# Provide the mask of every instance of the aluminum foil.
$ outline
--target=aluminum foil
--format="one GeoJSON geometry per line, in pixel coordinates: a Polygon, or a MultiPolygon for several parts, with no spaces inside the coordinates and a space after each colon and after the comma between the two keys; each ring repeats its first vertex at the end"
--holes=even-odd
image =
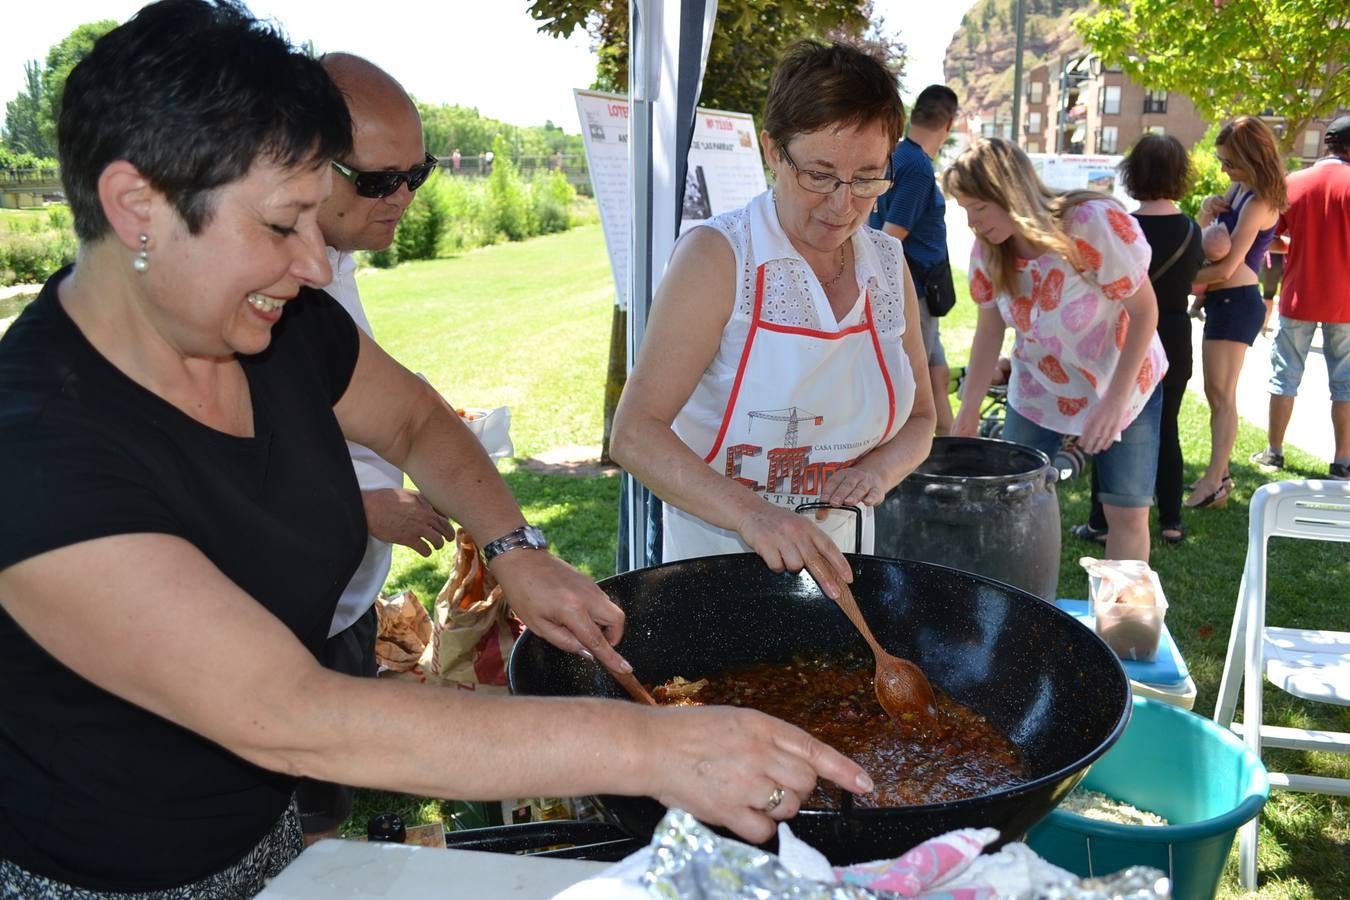
{"type": "MultiPolygon", "coordinates": [[[[772,898],[792,898],[796,900],[900,900],[901,894],[888,891],[874,891],[860,886],[818,881],[798,874],[783,864],[775,854],[718,835],[687,813],[677,809],[669,811],[658,826],[649,847],[650,861],[640,881],[650,895],[663,900],[768,900],[772,898]]],[[[1169,900],[1169,882],[1160,870],[1134,866],[1113,875],[1039,887],[1017,896],[1016,900],[1169,900]]],[[[939,887],[938,896],[946,895],[939,887]]]]}
{"type": "Polygon", "coordinates": [[[651,861],[641,880],[651,896],[668,900],[747,900],[765,898],[793,898],[797,900],[860,900],[899,897],[895,894],[874,892],[855,886],[819,882],[800,876],[782,864],[778,857],[759,848],[721,837],[686,812],[671,809],[657,827],[650,847],[651,861]]]}
{"type": "Polygon", "coordinates": [[[1022,895],[1017,900],[1167,900],[1171,897],[1170,882],[1163,871],[1145,866],[1134,866],[1110,875],[1083,879],[1067,885],[1052,885],[1037,889],[1022,895]]]}

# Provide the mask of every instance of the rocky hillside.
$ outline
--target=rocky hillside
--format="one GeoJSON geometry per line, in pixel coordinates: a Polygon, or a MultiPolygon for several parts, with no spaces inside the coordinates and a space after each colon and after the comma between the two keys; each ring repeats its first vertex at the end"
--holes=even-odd
{"type": "MultiPolygon", "coordinates": [[[[946,53],[945,68],[948,83],[961,99],[963,110],[981,113],[987,118],[997,109],[1001,115],[1010,115],[1013,84],[1015,41],[1015,0],[978,0],[965,16],[946,53]]],[[[1093,0],[1025,0],[1026,22],[1024,37],[1024,72],[1043,62],[1049,62],[1053,72],[1061,55],[1081,48],[1082,43],[1074,28],[1074,20],[1093,7],[1093,0]]]]}

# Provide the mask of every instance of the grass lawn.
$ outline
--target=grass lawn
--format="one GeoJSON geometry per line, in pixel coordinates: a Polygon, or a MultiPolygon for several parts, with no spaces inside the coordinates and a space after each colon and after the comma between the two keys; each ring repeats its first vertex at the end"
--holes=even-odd
{"type": "MultiPolygon", "coordinates": [[[[601,231],[594,224],[562,234],[362,275],[362,291],[369,317],[382,344],[459,406],[511,406],[516,454],[527,457],[566,444],[599,445],[601,437],[601,397],[608,350],[613,294],[601,231]]],[[[1168,624],[1185,655],[1200,692],[1194,710],[1207,716],[1213,709],[1245,553],[1248,497],[1256,487],[1270,479],[1245,462],[1249,454],[1264,446],[1264,434],[1246,424],[1239,434],[1232,471],[1239,488],[1226,510],[1187,513],[1188,539],[1176,548],[1155,540],[1152,562],[1169,596],[1168,624]]],[[[1350,805],[1344,798],[1277,792],[1262,817],[1259,860],[1263,898],[1345,897],[1350,871],[1350,805]]],[[[613,573],[617,524],[617,478],[537,475],[507,460],[501,468],[529,518],[546,529],[561,555],[597,579],[613,573]]],[[[1350,630],[1350,555],[1343,546],[1276,539],[1271,543],[1271,601],[1325,627],[1350,630]]],[[[438,820],[477,824],[462,804],[363,791],[347,830],[362,833],[367,816],[394,809],[411,822],[438,820]]],[[[1070,538],[1066,529],[1087,516],[1087,479],[1061,484],[1064,535],[1060,595],[1086,598],[1086,577],[1076,560],[1083,555],[1100,555],[1100,547],[1070,538]]],[[[414,588],[424,599],[435,595],[448,574],[449,554],[428,560],[396,547],[390,589],[414,588]]],[[[1350,710],[1303,704],[1268,691],[1267,721],[1350,731],[1350,710]]],[[[1181,414],[1188,479],[1198,478],[1208,451],[1207,409],[1201,399],[1189,396],[1181,414]]],[[[953,366],[964,364],[974,327],[975,309],[966,297],[942,323],[944,342],[953,366]]],[[[1350,757],[1274,751],[1266,756],[1275,767],[1310,767],[1319,774],[1350,778],[1350,757]]],[[[1327,462],[1289,449],[1289,477],[1314,477],[1325,472],[1327,462]]],[[[1222,897],[1239,895],[1234,850],[1219,891],[1222,897]]]]}

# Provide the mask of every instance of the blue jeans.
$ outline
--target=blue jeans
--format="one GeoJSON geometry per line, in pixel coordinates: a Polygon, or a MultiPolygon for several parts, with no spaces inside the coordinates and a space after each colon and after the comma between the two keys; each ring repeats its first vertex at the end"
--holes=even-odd
{"type": "MultiPolygon", "coordinates": [[[[1120,507],[1149,507],[1153,505],[1158,459],[1162,405],[1162,391],[1159,385],[1135,419],[1123,432],[1120,440],[1092,457],[1100,487],[1098,496],[1102,504],[1120,507]]],[[[1034,423],[1008,406],[1002,439],[1030,446],[1043,452],[1052,459],[1062,443],[1063,435],[1034,423]]]]}
{"type": "MultiPolygon", "coordinates": [[[[1319,323],[1281,317],[1271,353],[1272,374],[1269,384],[1269,391],[1273,396],[1296,397],[1303,376],[1307,356],[1319,323]]],[[[1350,402],[1350,323],[1320,323],[1322,330],[1323,353],[1327,367],[1331,399],[1335,402],[1350,402]]]]}

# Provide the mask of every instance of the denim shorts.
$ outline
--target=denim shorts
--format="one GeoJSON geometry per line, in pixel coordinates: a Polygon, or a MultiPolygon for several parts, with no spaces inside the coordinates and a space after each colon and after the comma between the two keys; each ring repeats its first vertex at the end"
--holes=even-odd
{"type": "Polygon", "coordinates": [[[929,314],[925,300],[921,296],[919,300],[920,314],[920,328],[926,352],[927,365],[930,367],[947,365],[944,348],[941,342],[939,331],[940,319],[929,314]]]}
{"type": "MultiPolygon", "coordinates": [[[[1281,315],[1271,354],[1272,375],[1269,384],[1269,392],[1274,396],[1296,397],[1304,372],[1306,359],[1319,323],[1286,318],[1281,315]]],[[[1331,400],[1335,402],[1350,402],[1350,323],[1320,323],[1322,330],[1323,354],[1326,362],[1331,400]]]]}
{"type": "Polygon", "coordinates": [[[1244,343],[1249,346],[1253,344],[1265,320],[1266,308],[1258,285],[1253,284],[1236,287],[1210,290],[1206,294],[1203,338],[1207,340],[1226,340],[1244,343]]]}
{"type": "MultiPolygon", "coordinates": [[[[1153,505],[1158,459],[1162,405],[1162,388],[1158,386],[1136,418],[1123,432],[1120,440],[1092,457],[1099,483],[1099,498],[1103,504],[1120,507],[1148,507],[1153,505]]],[[[1053,459],[1062,442],[1062,435],[1030,421],[1008,405],[1002,439],[1033,447],[1053,459]]]]}

